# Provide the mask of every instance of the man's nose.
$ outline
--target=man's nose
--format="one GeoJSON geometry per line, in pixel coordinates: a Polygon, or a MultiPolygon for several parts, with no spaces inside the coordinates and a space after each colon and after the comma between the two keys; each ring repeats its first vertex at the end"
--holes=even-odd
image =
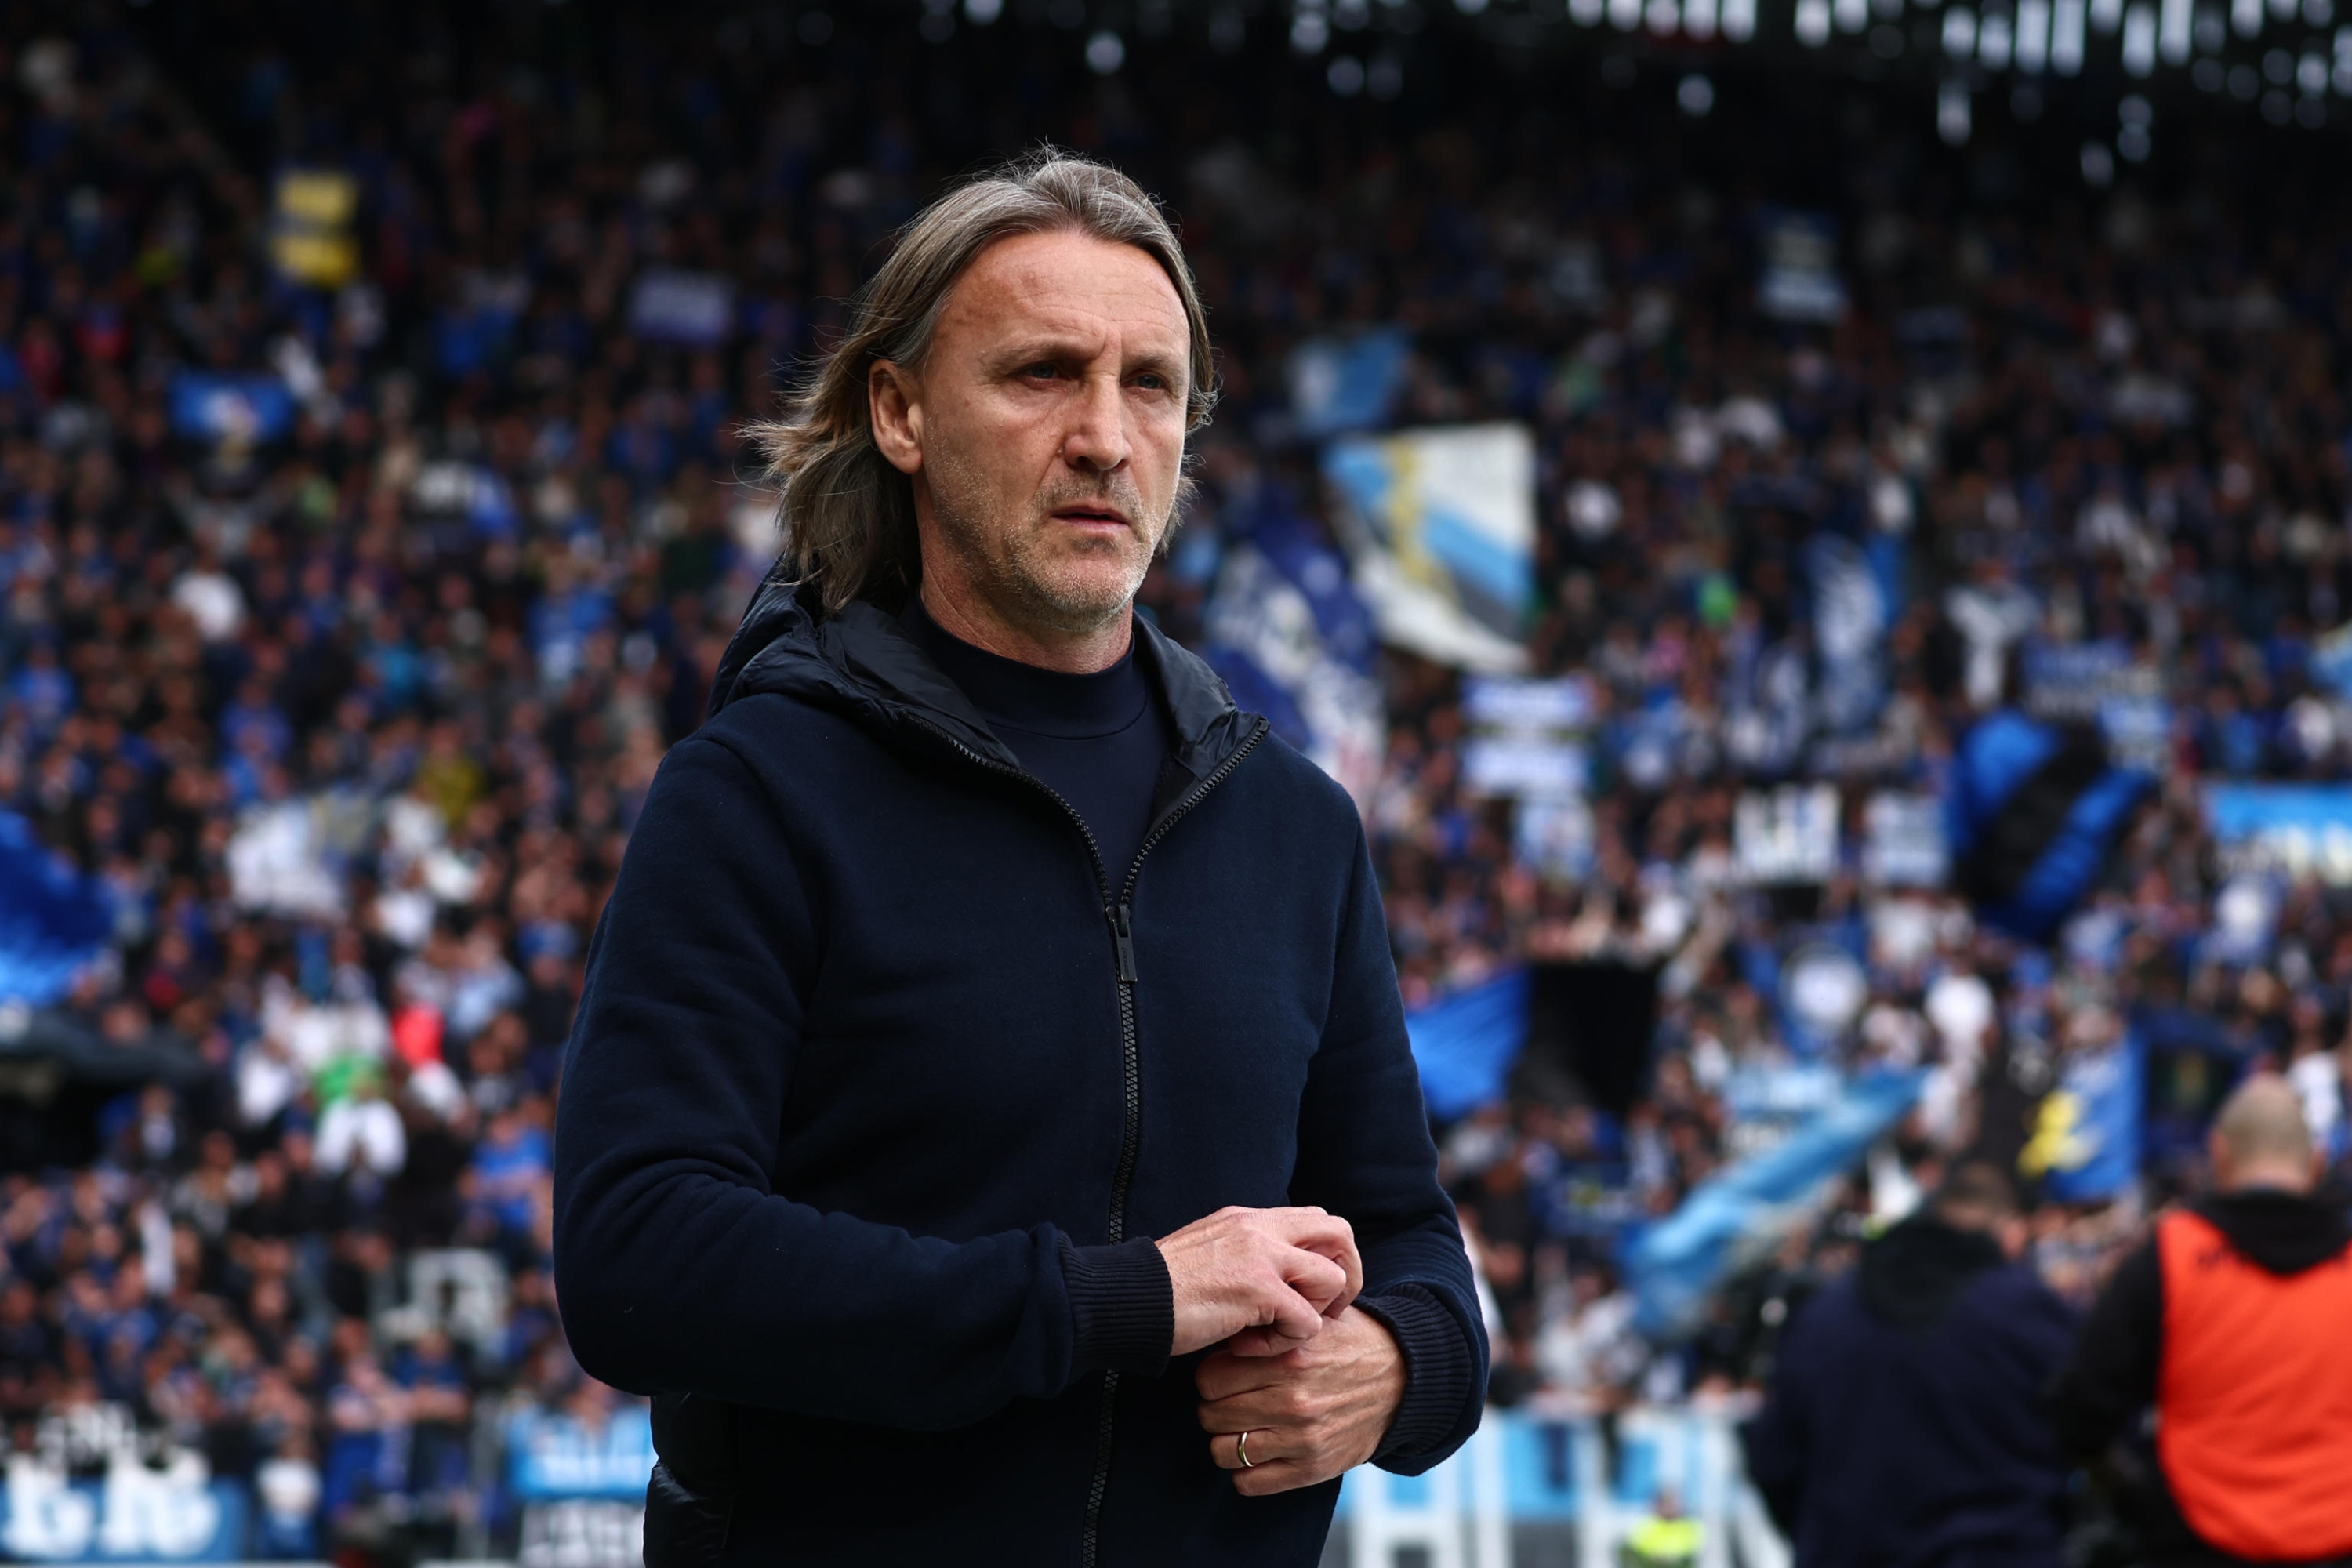
{"type": "Polygon", "coordinates": [[[1123,389],[1117,374],[1090,374],[1082,379],[1063,447],[1063,458],[1071,467],[1107,473],[1116,469],[1129,458],[1130,447],[1126,428],[1123,389]]]}

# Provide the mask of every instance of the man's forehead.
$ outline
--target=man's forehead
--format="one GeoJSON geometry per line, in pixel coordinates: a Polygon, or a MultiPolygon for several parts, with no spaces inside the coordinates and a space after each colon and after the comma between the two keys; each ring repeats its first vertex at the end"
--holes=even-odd
{"type": "Polygon", "coordinates": [[[1011,237],[994,243],[974,260],[950,293],[940,325],[987,341],[1050,337],[1096,341],[1116,332],[1127,346],[1182,349],[1190,334],[1183,307],[1171,281],[1156,259],[1139,247],[1068,232],[1011,237]]]}

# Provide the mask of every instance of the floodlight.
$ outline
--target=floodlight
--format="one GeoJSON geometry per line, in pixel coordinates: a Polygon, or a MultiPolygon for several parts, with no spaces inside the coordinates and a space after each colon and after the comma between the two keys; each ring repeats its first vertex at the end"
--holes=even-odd
{"type": "Polygon", "coordinates": [[[2162,0],[2158,49],[2166,64],[2177,66],[2187,63],[2191,51],[2192,0],[2162,0]]]}
{"type": "Polygon", "coordinates": [[[2054,0],[2050,58],[2056,74],[2071,77],[2079,73],[2084,61],[2085,0],[2054,0]]]}
{"type": "Polygon", "coordinates": [[[1979,23],[1977,48],[1979,60],[1989,69],[1999,70],[2006,69],[2010,63],[2012,48],[2011,26],[2009,17],[1998,13],[1988,13],[1979,23]]]}
{"type": "Polygon", "coordinates": [[[1966,83],[1955,79],[1946,80],[1939,89],[1937,121],[1938,134],[1946,143],[1956,146],[1963,144],[1969,140],[1971,128],[1970,98],[1966,83]]]}
{"type": "Polygon", "coordinates": [[[2048,62],[2051,12],[2049,0],[2019,0],[2014,50],[2016,64],[2021,70],[2030,74],[2039,74],[2048,62]]]}

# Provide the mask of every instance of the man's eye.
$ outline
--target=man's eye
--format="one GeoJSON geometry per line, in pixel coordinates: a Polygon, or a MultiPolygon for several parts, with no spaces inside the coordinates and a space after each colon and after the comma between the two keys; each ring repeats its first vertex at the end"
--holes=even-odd
{"type": "Polygon", "coordinates": [[[1051,362],[1041,362],[1026,368],[1023,373],[1025,375],[1037,378],[1051,379],[1059,374],[1059,367],[1051,362]]]}
{"type": "Polygon", "coordinates": [[[1163,390],[1167,384],[1166,378],[1156,374],[1147,373],[1136,377],[1136,385],[1147,390],[1163,390]]]}

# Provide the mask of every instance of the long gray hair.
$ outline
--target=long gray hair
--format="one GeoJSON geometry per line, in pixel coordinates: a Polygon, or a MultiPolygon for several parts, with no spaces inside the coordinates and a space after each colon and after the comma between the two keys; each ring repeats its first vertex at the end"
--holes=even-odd
{"type": "Polygon", "coordinates": [[[1109,166],[1045,148],[990,171],[935,200],[903,229],[889,258],[853,300],[846,336],[809,378],[790,392],[782,419],[751,424],[746,432],[766,458],[764,478],[779,488],[782,552],[775,574],[815,587],[827,615],[862,595],[896,596],[914,590],[921,576],[911,482],[884,458],[873,439],[868,388],[871,366],[882,361],[919,371],[948,294],[968,267],[997,239],[1034,233],[1072,232],[1142,249],[1160,265],[1179,295],[1190,329],[1187,431],[1204,424],[1215,399],[1212,351],[1203,309],[1173,229],[1149,195],[1129,177],[1109,166]]]}

